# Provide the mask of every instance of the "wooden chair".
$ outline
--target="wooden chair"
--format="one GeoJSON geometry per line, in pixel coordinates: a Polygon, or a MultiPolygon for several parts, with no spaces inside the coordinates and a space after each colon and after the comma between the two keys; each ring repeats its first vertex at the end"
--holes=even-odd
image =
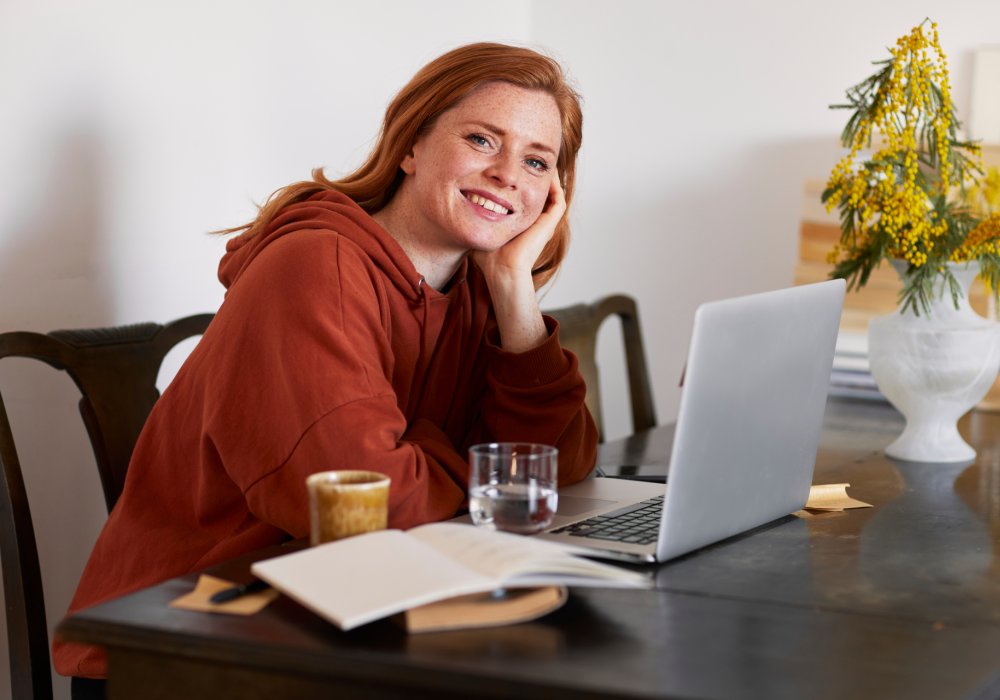
{"type": "Polygon", "coordinates": [[[610,315],[617,315],[621,320],[631,404],[633,433],[656,426],[656,415],[642,338],[636,302],[633,298],[623,295],[612,295],[600,299],[590,304],[580,304],[544,312],[560,322],[560,343],[577,355],[587,387],[586,403],[594,418],[601,443],[605,437],[596,352],[596,342],[599,328],[610,315]]]}
{"type": "MultiPolygon", "coordinates": [[[[159,394],[155,384],[163,358],[178,342],[204,332],[213,314],[199,314],[164,325],[149,323],[106,328],[55,331],[50,333],[12,332],[0,334],[0,357],[25,357],[39,360],[68,373],[81,392],[79,408],[92,446],[109,513],[122,491],[128,464],[138,435],[159,394]]],[[[52,698],[49,644],[40,569],[32,519],[19,461],[5,408],[0,395],[0,465],[3,471],[3,490],[0,494],[0,550],[6,606],[12,694],[14,698],[52,698]]]]}

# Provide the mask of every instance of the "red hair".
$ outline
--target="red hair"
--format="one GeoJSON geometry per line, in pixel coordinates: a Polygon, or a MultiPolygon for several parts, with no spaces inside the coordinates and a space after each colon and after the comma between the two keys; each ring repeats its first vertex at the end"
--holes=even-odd
{"type": "MultiPolygon", "coordinates": [[[[279,211],[320,191],[336,190],[351,198],[370,214],[379,211],[393,198],[404,175],[399,166],[418,138],[433,126],[437,118],[479,87],[490,82],[506,82],[525,89],[542,91],[553,97],[561,115],[562,139],[556,167],[562,183],[568,208],[573,196],[576,157],[582,142],[582,115],[579,96],[568,84],[557,61],[530,49],[494,43],[476,43],[457,48],[435,59],[422,68],[396,96],[387,108],[376,144],[364,164],[354,172],[338,180],[328,180],[320,167],[312,170],[312,180],[293,183],[273,193],[259,210],[257,218],[246,225],[225,230],[220,233],[240,232],[249,238],[264,229],[279,211]]],[[[569,238],[568,216],[564,216],[536,262],[532,272],[536,289],[544,285],[556,272],[566,254],[569,238]]]]}

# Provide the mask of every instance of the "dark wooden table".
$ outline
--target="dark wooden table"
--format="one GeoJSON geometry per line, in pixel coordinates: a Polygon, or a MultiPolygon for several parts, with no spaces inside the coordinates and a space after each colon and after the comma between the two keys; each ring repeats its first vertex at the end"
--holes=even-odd
{"type": "MultiPolygon", "coordinates": [[[[387,620],[344,633],[284,597],[251,618],[170,610],[168,602],[192,589],[197,576],[181,577],[81,613],[63,622],[58,631],[68,638],[105,645],[110,651],[111,697],[252,698],[775,698],[1000,698],[1000,416],[976,412],[962,420],[961,430],[979,452],[976,463],[950,465],[897,462],[880,453],[902,428],[901,418],[886,405],[833,399],[828,406],[814,483],[851,483],[850,494],[876,507],[802,519],[790,517],[657,567],[657,590],[578,589],[564,608],[534,623],[501,628],[407,636],[387,620]]],[[[646,465],[639,471],[665,470],[673,430],[667,425],[602,447],[601,465],[646,465]]],[[[212,570],[222,577],[246,580],[249,561],[268,555],[263,552],[212,570]]]]}

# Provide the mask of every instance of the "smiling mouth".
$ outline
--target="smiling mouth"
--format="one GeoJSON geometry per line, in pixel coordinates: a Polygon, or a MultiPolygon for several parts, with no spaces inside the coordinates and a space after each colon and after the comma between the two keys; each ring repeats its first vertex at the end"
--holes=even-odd
{"type": "Polygon", "coordinates": [[[496,213],[504,215],[509,215],[512,211],[491,200],[474,193],[463,193],[468,200],[477,205],[483,208],[496,213]]]}

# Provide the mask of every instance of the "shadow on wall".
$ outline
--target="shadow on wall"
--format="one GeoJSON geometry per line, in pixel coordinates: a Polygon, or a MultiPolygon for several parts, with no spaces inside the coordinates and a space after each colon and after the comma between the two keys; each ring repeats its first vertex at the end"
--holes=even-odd
{"type": "Polygon", "coordinates": [[[712,299],[778,288],[792,284],[797,259],[805,183],[810,180],[824,181],[843,152],[836,136],[811,139],[779,140],[730,153],[726,160],[715,164],[708,179],[687,182],[684,187],[666,195],[661,204],[664,220],[682,222],[671,234],[686,237],[685,249],[701,264],[681,267],[678,272],[693,290],[699,285],[705,288],[700,297],[689,300],[695,304],[712,299]]]}
{"type": "MultiPolygon", "coordinates": [[[[92,133],[76,132],[64,136],[54,159],[38,186],[13,209],[18,225],[0,224],[0,331],[27,330],[46,332],[59,328],[106,325],[113,316],[113,305],[101,276],[103,248],[101,144],[92,133]]],[[[68,376],[37,361],[15,358],[0,360],[0,389],[9,415],[25,479],[38,542],[50,635],[64,614],[86,560],[106,515],[93,456],[77,407],[79,392],[68,376]]],[[[6,633],[0,641],[0,698],[10,686],[6,633]]],[[[55,698],[69,698],[69,681],[54,675],[55,698]]],[[[7,618],[0,607],[5,630],[7,618]]]]}

